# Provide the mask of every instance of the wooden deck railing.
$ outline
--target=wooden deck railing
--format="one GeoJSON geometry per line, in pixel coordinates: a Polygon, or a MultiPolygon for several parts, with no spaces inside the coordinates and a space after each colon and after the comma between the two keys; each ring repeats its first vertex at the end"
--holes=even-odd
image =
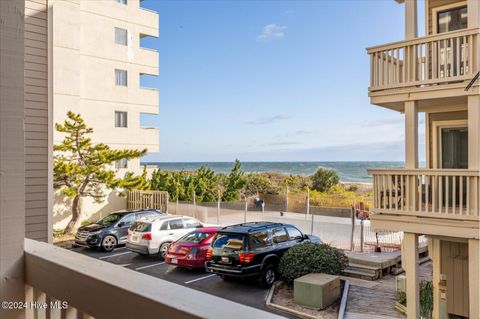
{"type": "Polygon", "coordinates": [[[30,306],[34,303],[41,305],[48,303],[47,307],[28,307],[25,312],[25,317],[29,319],[41,318],[52,319],[67,318],[65,319],[82,318],[88,319],[99,318],[105,319],[128,318],[225,318],[232,317],[244,319],[251,318],[281,318],[275,314],[256,309],[150,276],[128,269],[41,242],[25,239],[25,261],[26,301],[30,306]]]}
{"type": "Polygon", "coordinates": [[[439,34],[373,47],[367,49],[371,62],[370,73],[370,91],[375,91],[413,86],[422,86],[435,85],[471,79],[478,71],[474,68],[479,29],[477,28],[439,34]]]}
{"type": "Polygon", "coordinates": [[[479,220],[480,198],[480,172],[472,170],[449,169],[417,169],[413,170],[397,169],[371,169],[368,174],[373,175],[373,183],[374,195],[372,212],[377,213],[403,215],[411,215],[429,217],[468,220],[479,220]]]}

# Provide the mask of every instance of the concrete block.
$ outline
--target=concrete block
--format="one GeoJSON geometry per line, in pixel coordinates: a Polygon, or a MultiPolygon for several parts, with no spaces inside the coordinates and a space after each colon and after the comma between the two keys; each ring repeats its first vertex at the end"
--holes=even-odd
{"type": "Polygon", "coordinates": [[[340,298],[341,291],[340,286],[340,277],[338,276],[318,273],[311,273],[294,280],[294,302],[300,305],[317,309],[322,309],[328,307],[340,298]]]}

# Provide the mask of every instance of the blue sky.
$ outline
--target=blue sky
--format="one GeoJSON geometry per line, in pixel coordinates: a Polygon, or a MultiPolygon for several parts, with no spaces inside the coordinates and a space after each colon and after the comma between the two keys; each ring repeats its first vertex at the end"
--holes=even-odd
{"type": "Polygon", "coordinates": [[[160,132],[160,152],[146,155],[144,161],[231,161],[237,158],[244,161],[286,161],[403,160],[403,114],[370,105],[367,90],[369,79],[369,60],[365,47],[401,40],[404,36],[403,6],[392,0],[310,1],[169,1],[145,0],[141,5],[160,13],[160,38],[141,41],[143,46],[159,49],[160,55],[160,77],[143,79],[143,85],[158,87],[160,94],[160,115],[142,115],[142,125],[158,127],[160,132]]]}

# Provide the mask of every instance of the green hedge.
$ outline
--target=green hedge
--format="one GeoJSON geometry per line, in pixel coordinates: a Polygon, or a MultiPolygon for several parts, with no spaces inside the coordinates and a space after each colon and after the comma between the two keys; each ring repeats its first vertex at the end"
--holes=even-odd
{"type": "Polygon", "coordinates": [[[280,260],[279,271],[280,276],[286,283],[290,284],[297,278],[310,273],[322,273],[338,275],[341,274],[348,264],[348,259],[342,251],[327,244],[317,244],[306,242],[295,246],[288,250],[280,260]]]}

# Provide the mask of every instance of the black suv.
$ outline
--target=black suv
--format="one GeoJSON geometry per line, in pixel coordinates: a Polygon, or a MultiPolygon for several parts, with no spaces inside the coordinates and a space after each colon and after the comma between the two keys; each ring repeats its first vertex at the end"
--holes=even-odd
{"type": "Polygon", "coordinates": [[[118,211],[110,214],[92,224],[86,225],[79,228],[75,237],[75,241],[74,246],[100,247],[105,251],[110,252],[117,246],[126,242],[127,240],[129,227],[137,220],[143,218],[147,218],[166,214],[166,213],[153,209],[141,209],[143,210],[118,211]]]}
{"type": "Polygon", "coordinates": [[[299,243],[307,241],[321,243],[319,237],[302,234],[297,228],[289,224],[266,222],[253,222],[229,226],[222,229],[217,232],[207,253],[207,260],[205,264],[206,271],[219,275],[225,279],[229,279],[233,277],[249,277],[258,278],[262,287],[270,287],[276,279],[277,268],[280,258],[286,250],[299,243]]]}

